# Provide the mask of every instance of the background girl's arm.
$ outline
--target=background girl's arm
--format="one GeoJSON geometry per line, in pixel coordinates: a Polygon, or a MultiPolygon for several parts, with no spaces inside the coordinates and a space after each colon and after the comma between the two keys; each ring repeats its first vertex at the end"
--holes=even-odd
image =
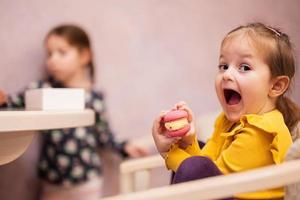
{"type": "Polygon", "coordinates": [[[25,106],[24,95],[24,91],[20,92],[16,94],[10,95],[5,94],[3,91],[0,91],[0,108],[24,108],[25,106]]]}
{"type": "Polygon", "coordinates": [[[0,108],[24,108],[25,106],[25,91],[28,89],[34,89],[44,87],[50,87],[48,83],[40,81],[35,81],[37,82],[33,82],[26,87],[26,88],[15,94],[13,94],[9,95],[2,91],[0,91],[0,108]]]}
{"type": "Polygon", "coordinates": [[[6,105],[7,100],[6,93],[5,95],[4,91],[0,90],[0,108],[5,105],[6,105]]]}
{"type": "Polygon", "coordinates": [[[105,113],[104,103],[102,97],[100,99],[96,99],[94,102],[94,108],[96,115],[95,129],[97,137],[97,141],[100,148],[105,148],[113,150],[120,154],[123,157],[127,157],[128,155],[125,151],[125,146],[127,142],[128,141],[117,142],[112,132],[107,119],[105,113]],[[101,105],[101,109],[99,108],[95,108],[95,104],[96,105],[101,105]]]}
{"type": "Polygon", "coordinates": [[[149,154],[149,150],[146,148],[138,144],[131,141],[124,141],[120,142],[116,141],[116,140],[113,133],[112,132],[107,119],[106,116],[105,112],[106,110],[102,94],[97,94],[96,98],[93,102],[93,107],[96,113],[96,119],[95,128],[97,136],[97,140],[100,147],[101,148],[108,148],[113,150],[120,154],[123,157],[139,157],[144,156],[149,154]]]}

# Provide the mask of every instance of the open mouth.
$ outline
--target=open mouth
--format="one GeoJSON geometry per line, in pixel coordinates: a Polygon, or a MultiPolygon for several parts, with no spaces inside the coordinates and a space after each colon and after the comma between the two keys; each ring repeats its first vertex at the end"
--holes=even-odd
{"type": "Polygon", "coordinates": [[[241,95],[237,92],[235,90],[229,89],[224,89],[224,96],[227,104],[230,105],[234,105],[238,104],[241,100],[241,95]]]}

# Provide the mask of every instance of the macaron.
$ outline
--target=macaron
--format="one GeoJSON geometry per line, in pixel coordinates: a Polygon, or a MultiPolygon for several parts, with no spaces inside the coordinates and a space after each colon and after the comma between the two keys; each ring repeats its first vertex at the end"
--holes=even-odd
{"type": "Polygon", "coordinates": [[[190,125],[187,118],[188,117],[188,113],[184,110],[173,110],[169,112],[163,117],[163,119],[164,125],[166,129],[166,132],[167,136],[172,137],[181,137],[188,133],[188,132],[190,129],[190,125]]]}

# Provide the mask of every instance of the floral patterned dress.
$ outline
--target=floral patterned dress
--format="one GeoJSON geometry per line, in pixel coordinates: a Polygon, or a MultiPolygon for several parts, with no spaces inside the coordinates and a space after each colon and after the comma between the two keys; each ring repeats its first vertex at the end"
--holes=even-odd
{"type": "MultiPolygon", "coordinates": [[[[114,150],[124,157],[128,156],[124,150],[124,147],[127,141],[119,142],[116,141],[110,129],[105,116],[105,110],[103,94],[100,91],[93,90],[87,92],[85,97],[86,107],[94,110],[96,114],[96,121],[95,125],[87,127],[81,127],[43,131],[43,134],[40,134],[42,138],[42,147],[38,167],[38,173],[40,178],[48,183],[66,186],[75,185],[83,182],[101,174],[101,160],[98,153],[98,149],[108,148],[114,150]]],[[[24,92],[14,95],[9,96],[7,104],[1,107],[12,108],[24,108],[24,92]]],[[[46,81],[38,81],[29,85],[28,89],[51,87],[61,87],[46,81]]]]}

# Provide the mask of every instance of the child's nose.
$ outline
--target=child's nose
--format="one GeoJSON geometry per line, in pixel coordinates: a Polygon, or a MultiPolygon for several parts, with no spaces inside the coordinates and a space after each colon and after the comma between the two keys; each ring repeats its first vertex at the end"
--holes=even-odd
{"type": "Polygon", "coordinates": [[[50,66],[53,66],[56,62],[57,64],[57,56],[53,55],[52,55],[48,57],[47,62],[50,66]]]}
{"type": "Polygon", "coordinates": [[[233,81],[234,79],[234,70],[231,68],[233,67],[229,67],[223,74],[223,80],[228,81],[233,81]]]}
{"type": "Polygon", "coordinates": [[[52,56],[47,58],[47,63],[48,65],[52,65],[53,63],[53,57],[52,56]]]}

